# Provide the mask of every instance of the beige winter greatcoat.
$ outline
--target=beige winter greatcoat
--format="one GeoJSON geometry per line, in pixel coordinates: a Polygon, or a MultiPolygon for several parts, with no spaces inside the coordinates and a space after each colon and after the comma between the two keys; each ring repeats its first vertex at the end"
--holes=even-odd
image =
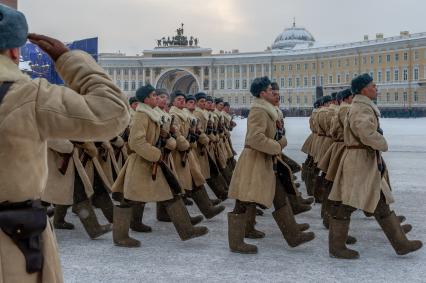
{"type": "Polygon", "coordinates": [[[79,153],[78,148],[74,147],[73,143],[67,140],[50,140],[47,142],[48,146],[47,156],[48,154],[48,166],[49,172],[46,186],[42,194],[42,200],[53,204],[62,205],[73,205],[74,186],[75,174],[78,174],[84,186],[87,196],[91,197],[93,193],[93,188],[90,180],[79,158],[79,153]],[[59,170],[64,160],[63,154],[71,154],[65,176],[59,170]]]}
{"type": "Polygon", "coordinates": [[[272,204],[275,192],[276,179],[273,169],[273,157],[280,154],[285,142],[283,138],[277,142],[274,138],[276,131],[276,122],[278,115],[273,105],[266,101],[260,98],[255,98],[250,110],[247,122],[247,131],[245,141],[245,146],[238,160],[229,188],[229,198],[236,199],[247,202],[254,202],[269,208],[272,204]]]}
{"type": "MultiPolygon", "coordinates": [[[[47,160],[47,139],[91,140],[95,138],[110,139],[120,133],[129,122],[129,118],[126,98],[105,73],[88,54],[80,51],[71,51],[62,55],[56,62],[56,68],[68,87],[53,85],[43,79],[32,80],[21,73],[17,65],[6,56],[0,55],[0,82],[13,81],[14,83],[0,106],[0,201],[20,202],[30,199],[40,199],[42,191],[45,187],[48,175],[47,160]]],[[[44,266],[41,272],[29,274],[25,270],[25,261],[23,255],[10,238],[0,231],[0,283],[17,282],[63,282],[57,246],[53,231],[49,225],[42,234],[42,248],[44,255],[44,266]]]]}
{"type": "Polygon", "coordinates": [[[206,180],[210,178],[210,171],[208,151],[207,149],[210,141],[208,137],[205,132],[207,127],[208,119],[208,112],[197,107],[192,114],[199,120],[198,128],[201,133],[197,142],[197,149],[195,153],[200,165],[201,171],[206,180]]]}
{"type": "Polygon", "coordinates": [[[387,204],[393,202],[393,198],[386,180],[382,178],[377,165],[377,158],[376,151],[384,152],[388,150],[388,146],[384,136],[377,132],[379,121],[380,112],[376,105],[368,98],[362,95],[356,95],[354,98],[344,125],[344,141],[346,146],[355,146],[364,145],[370,149],[351,149],[345,148],[340,162],[329,198],[331,200],[340,201],[344,204],[373,213],[380,198],[380,191],[384,193],[387,204]]]}
{"type": "Polygon", "coordinates": [[[306,154],[309,155],[311,155],[311,149],[314,137],[314,131],[313,126],[314,128],[313,121],[313,117],[317,111],[317,109],[314,109],[309,119],[309,124],[311,132],[310,134],[302,146],[301,151],[306,154]]]}
{"type": "MultiPolygon", "coordinates": [[[[155,181],[152,177],[152,170],[155,162],[159,161],[162,155],[162,151],[155,146],[158,140],[160,133],[161,116],[157,111],[150,109],[148,105],[140,103],[134,116],[129,138],[129,145],[132,152],[128,158],[112,188],[112,192],[124,192],[124,199],[141,202],[157,202],[172,199],[173,195],[160,167],[158,167],[155,181]]],[[[168,138],[166,148],[173,151],[176,147],[176,140],[173,138],[168,138]]]]}

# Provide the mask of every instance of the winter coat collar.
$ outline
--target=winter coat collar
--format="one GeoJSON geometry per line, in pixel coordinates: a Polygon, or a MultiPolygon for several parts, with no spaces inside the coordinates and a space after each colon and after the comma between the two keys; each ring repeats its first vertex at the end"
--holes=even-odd
{"type": "Polygon", "coordinates": [[[377,117],[380,117],[381,115],[379,108],[377,106],[372,100],[365,96],[360,94],[355,96],[352,103],[361,103],[370,106],[374,111],[377,117]]]}
{"type": "Polygon", "coordinates": [[[156,123],[160,125],[161,123],[161,114],[157,111],[149,106],[143,103],[139,103],[136,109],[137,112],[141,112],[147,114],[150,118],[152,120],[156,123]]]}
{"type": "Polygon", "coordinates": [[[278,119],[278,114],[276,109],[273,105],[262,98],[258,98],[256,97],[253,102],[251,106],[251,108],[257,108],[265,110],[273,121],[279,120],[278,119]]]}
{"type": "Polygon", "coordinates": [[[174,106],[173,105],[170,109],[170,114],[172,114],[173,116],[173,114],[178,116],[179,117],[184,121],[188,121],[189,119],[189,115],[183,110],[185,109],[180,109],[174,106]]]}
{"type": "Polygon", "coordinates": [[[25,80],[30,80],[30,78],[22,72],[19,68],[11,59],[6,56],[2,55],[0,55],[0,82],[9,81],[16,82],[14,81],[25,80]]]}
{"type": "Polygon", "coordinates": [[[209,120],[209,115],[208,111],[202,109],[198,107],[196,107],[195,110],[197,112],[202,113],[202,114],[206,120],[209,120]]]}

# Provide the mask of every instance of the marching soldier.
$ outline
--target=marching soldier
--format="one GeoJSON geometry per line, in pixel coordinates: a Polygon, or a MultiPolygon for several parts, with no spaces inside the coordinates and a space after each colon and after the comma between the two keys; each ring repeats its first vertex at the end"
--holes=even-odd
{"type": "Polygon", "coordinates": [[[222,110],[222,114],[224,118],[225,122],[225,130],[226,128],[225,135],[228,144],[227,146],[231,151],[231,155],[227,161],[229,169],[232,173],[235,168],[236,162],[236,161],[235,157],[236,153],[233,148],[231,137],[231,132],[236,125],[236,124],[233,120],[233,116],[230,115],[230,106],[229,102],[224,102],[224,105],[222,110]]]}
{"type": "Polygon", "coordinates": [[[120,133],[129,122],[127,100],[106,74],[87,53],[80,51],[69,51],[60,41],[43,35],[29,34],[25,16],[20,12],[0,4],[0,83],[0,132],[0,146],[2,150],[0,177],[0,265],[2,281],[7,282],[63,282],[57,244],[44,208],[40,205],[39,201],[48,176],[47,163],[47,139],[64,139],[83,140],[96,138],[110,139],[120,133]],[[56,64],[56,68],[68,87],[53,85],[43,79],[32,80],[19,70],[19,49],[28,39],[46,52],[56,64]]]}
{"type": "Polygon", "coordinates": [[[137,239],[130,238],[128,234],[132,211],[131,206],[138,203],[157,202],[163,202],[168,214],[172,221],[181,239],[186,240],[204,235],[209,231],[206,227],[196,227],[192,224],[188,213],[180,195],[181,191],[180,185],[168,164],[169,153],[176,148],[176,140],[171,136],[169,131],[165,131],[162,127],[162,118],[161,113],[153,109],[157,106],[157,97],[154,89],[150,84],[137,90],[136,95],[139,102],[130,131],[129,144],[132,152],[113,186],[113,191],[124,192],[121,204],[114,207],[113,239],[116,246],[135,247],[141,246],[137,239]]]}
{"type": "Polygon", "coordinates": [[[198,180],[196,177],[202,177],[201,173],[194,172],[196,168],[194,164],[188,164],[196,161],[191,150],[191,144],[194,144],[198,138],[195,133],[196,121],[190,119],[187,113],[184,109],[186,101],[186,97],[181,91],[176,91],[172,96],[171,102],[173,106],[171,107],[169,112],[174,118],[174,126],[176,130],[176,149],[172,153],[174,163],[177,175],[183,190],[182,192],[193,199],[204,216],[209,219],[215,216],[224,210],[225,206],[213,206],[204,187],[205,179],[198,180]],[[197,179],[198,184],[194,184],[197,179]]]}
{"type": "Polygon", "coordinates": [[[408,240],[395,213],[390,210],[389,204],[394,201],[387,181],[385,177],[387,170],[381,153],[388,150],[388,146],[379,123],[380,111],[373,101],[377,96],[377,88],[371,77],[367,74],[363,74],[352,80],[351,87],[352,91],[355,95],[345,120],[343,134],[345,146],[335,177],[329,200],[339,202],[332,209],[329,232],[329,256],[346,259],[354,259],[359,258],[359,253],[346,247],[345,243],[348,233],[351,215],[357,208],[374,215],[392,246],[398,255],[402,255],[419,250],[422,246],[422,242],[408,240]]]}
{"type": "Polygon", "coordinates": [[[275,100],[270,81],[267,77],[254,79],[250,91],[255,98],[250,111],[245,142],[245,147],[238,160],[231,182],[229,193],[229,197],[236,200],[234,210],[228,214],[228,242],[231,251],[242,253],[257,253],[257,247],[244,242],[247,222],[252,226],[254,213],[257,205],[268,208],[274,203],[275,210],[272,214],[289,246],[295,247],[314,238],[314,234],[301,232],[292,214],[290,205],[282,190],[278,189],[274,170],[276,166],[276,156],[280,154],[287,141],[284,137],[276,137],[276,123],[278,119],[278,114],[274,106],[275,100]]]}

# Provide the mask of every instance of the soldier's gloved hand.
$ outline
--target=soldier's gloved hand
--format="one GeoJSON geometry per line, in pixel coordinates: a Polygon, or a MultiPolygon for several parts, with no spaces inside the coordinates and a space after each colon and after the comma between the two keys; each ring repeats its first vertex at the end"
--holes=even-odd
{"type": "Polygon", "coordinates": [[[190,134],[189,137],[189,141],[190,143],[194,143],[198,140],[199,136],[195,134],[190,134]]]}
{"type": "Polygon", "coordinates": [[[34,44],[38,46],[51,57],[53,61],[57,61],[58,58],[65,53],[69,51],[69,49],[60,41],[56,39],[44,35],[34,34],[36,33],[31,33],[29,34],[28,35],[28,39],[34,44]]]}

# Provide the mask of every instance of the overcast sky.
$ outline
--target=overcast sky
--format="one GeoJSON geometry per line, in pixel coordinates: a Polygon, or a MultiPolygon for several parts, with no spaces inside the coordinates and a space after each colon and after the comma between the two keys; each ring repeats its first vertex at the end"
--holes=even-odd
{"type": "Polygon", "coordinates": [[[424,14],[426,10],[426,1],[417,0],[280,0],[116,0],[18,0],[18,8],[25,13],[32,32],[47,34],[66,41],[99,36],[99,52],[114,52],[119,50],[129,55],[133,55],[156,46],[156,40],[164,36],[172,36],[182,21],[185,25],[185,34],[200,38],[200,46],[211,48],[215,51],[237,49],[241,51],[264,51],[283,29],[291,26],[295,16],[297,26],[302,26],[311,32],[317,41],[323,43],[342,43],[362,40],[365,33],[374,38],[376,33],[384,33],[385,37],[397,35],[404,29],[412,32],[426,32],[426,22],[424,14]]]}

